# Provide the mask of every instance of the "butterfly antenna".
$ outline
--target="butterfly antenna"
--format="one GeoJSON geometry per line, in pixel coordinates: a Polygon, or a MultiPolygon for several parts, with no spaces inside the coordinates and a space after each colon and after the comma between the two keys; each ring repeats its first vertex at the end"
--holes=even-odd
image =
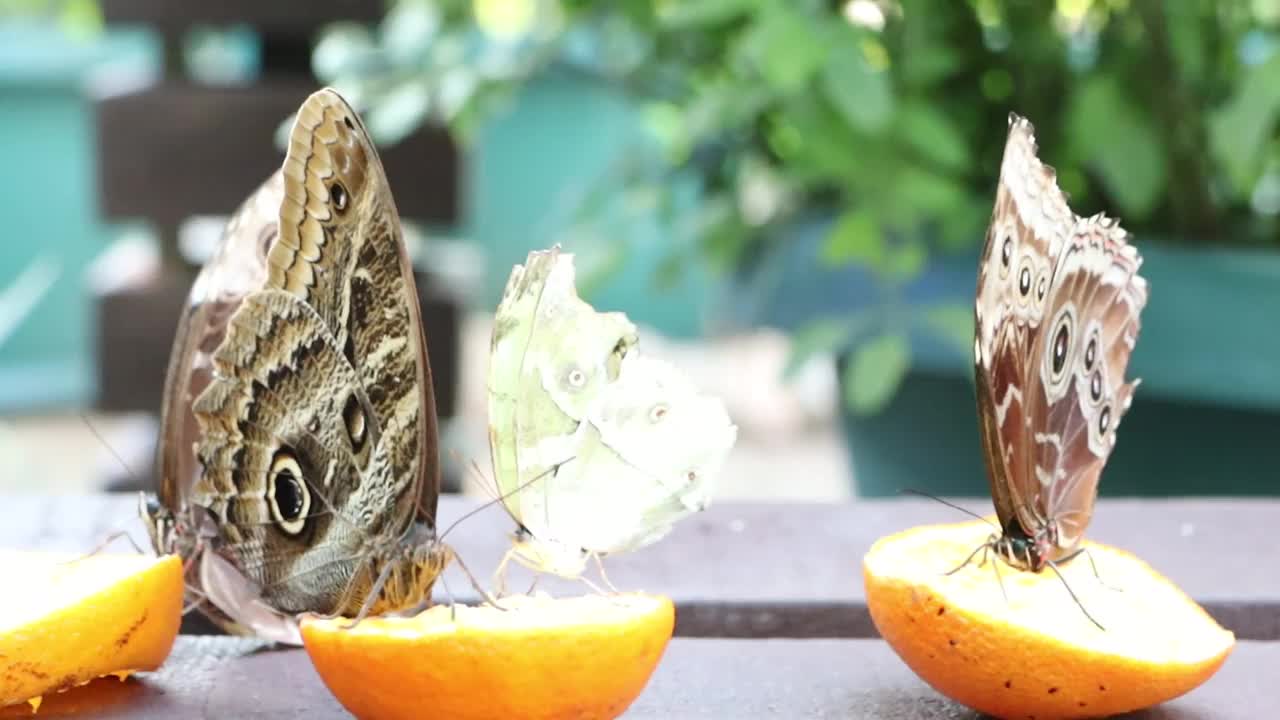
{"type": "MultiPolygon", "coordinates": [[[[509,609],[500,604],[496,598],[481,586],[464,562],[455,554],[454,559],[458,566],[467,577],[473,588],[486,603],[500,610],[505,610],[509,609]]],[[[443,574],[441,577],[443,583],[443,574]]]]}
{"type": "Polygon", "coordinates": [[[899,494],[908,494],[926,498],[933,500],[983,521],[994,528],[998,527],[987,518],[959,505],[924,491],[909,488],[899,489],[899,494]]]}
{"type": "Polygon", "coordinates": [[[497,499],[499,492],[495,484],[491,483],[489,478],[483,473],[478,464],[474,459],[469,460],[464,460],[460,452],[453,448],[450,448],[449,453],[454,462],[465,467],[475,476],[477,483],[491,500],[497,499]]]}
{"type": "Polygon", "coordinates": [[[554,465],[544,472],[517,486],[508,492],[497,497],[469,511],[455,521],[442,533],[438,536],[438,540],[443,541],[448,534],[463,521],[478,513],[515,495],[547,476],[556,474],[562,466],[576,459],[575,455],[554,465]]]}
{"type": "MultiPolygon", "coordinates": [[[[999,569],[1000,558],[998,555],[992,562],[993,570],[997,579],[998,586],[1000,587],[1002,597],[1007,606],[1009,600],[1007,590],[1003,583],[1002,575],[999,569]]],[[[985,560],[985,553],[984,555],[984,562],[985,560]]]]}
{"type": "Polygon", "coordinates": [[[1073,600],[1088,619],[1101,630],[1105,632],[1106,630],[1104,626],[1090,614],[1071,587],[1059,569],[1056,562],[1050,561],[1046,563],[1053,571],[1062,583],[1073,600]]]}
{"type": "Polygon", "coordinates": [[[91,421],[86,412],[80,412],[79,416],[85,424],[88,429],[125,471],[128,477],[132,480],[137,481],[139,477],[110,444],[91,421]]]}

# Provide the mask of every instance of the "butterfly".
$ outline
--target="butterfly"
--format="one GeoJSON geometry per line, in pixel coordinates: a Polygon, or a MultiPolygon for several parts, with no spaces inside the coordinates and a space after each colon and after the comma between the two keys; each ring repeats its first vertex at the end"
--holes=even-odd
{"type": "Polygon", "coordinates": [[[451,553],[434,535],[440,472],[435,407],[414,282],[395,205],[380,159],[359,117],[335,91],[323,88],[306,99],[296,116],[283,166],[248,198],[227,224],[220,247],[196,278],[181,320],[168,368],[157,466],[161,475],[158,497],[143,497],[141,511],[157,553],[177,553],[186,561],[191,602],[226,630],[297,644],[296,613],[352,615],[423,605],[451,553]]]}
{"type": "Polygon", "coordinates": [[[665,536],[679,519],[709,506],[718,474],[738,435],[721,400],[701,393],[672,366],[639,351],[637,327],[621,312],[599,313],[577,296],[573,256],[557,248],[534,252],[511,272],[494,320],[488,376],[489,433],[494,473],[506,509],[518,524],[514,544],[498,570],[500,578],[510,558],[534,570],[571,578],[581,578],[589,559],[644,547],[665,536]]]}
{"type": "Polygon", "coordinates": [[[1074,215],[1057,183],[1055,171],[1039,161],[1032,124],[1011,114],[994,209],[980,260],[976,303],[974,357],[980,432],[993,500],[1002,531],[988,546],[1013,567],[1037,572],[1072,559],[1081,552],[1081,543],[1093,512],[1100,475],[1114,446],[1121,418],[1129,408],[1139,381],[1125,382],[1124,374],[1140,330],[1140,314],[1148,299],[1148,283],[1138,274],[1142,259],[1117,221],[1100,214],[1087,218],[1074,215]]]}

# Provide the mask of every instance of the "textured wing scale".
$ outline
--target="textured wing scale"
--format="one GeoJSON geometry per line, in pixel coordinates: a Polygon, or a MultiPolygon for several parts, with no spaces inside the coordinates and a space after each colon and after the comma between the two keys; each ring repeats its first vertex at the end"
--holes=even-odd
{"type": "Polygon", "coordinates": [[[1121,418],[1128,409],[1138,382],[1125,382],[1125,372],[1140,329],[1140,314],[1148,295],[1146,281],[1137,274],[1142,260],[1116,222],[1101,216],[1078,219],[1070,243],[1058,262],[1044,326],[1031,353],[1032,361],[1028,409],[1033,421],[1032,450],[1019,474],[1025,493],[1034,499],[1022,521],[1038,524],[1029,527],[1051,526],[1060,551],[1065,555],[1077,546],[1090,519],[1102,468],[1114,447],[1121,418]]]}
{"type": "Polygon", "coordinates": [[[1026,507],[1033,498],[1023,495],[1016,476],[1026,464],[1028,423],[1025,394],[1031,346],[1040,327],[1055,259],[1064,245],[1074,217],[1057,187],[1054,172],[1037,159],[1032,126],[1021,118],[1011,117],[994,210],[980,262],[975,317],[975,369],[981,434],[991,490],[1003,528],[1015,521],[1018,508],[1026,507]],[[1029,288],[1026,294],[1020,292],[1023,283],[1029,288]]]}
{"type": "MultiPolygon", "coordinates": [[[[313,309],[295,297],[274,289],[249,295],[232,321],[227,338],[215,355],[215,378],[193,408],[205,431],[197,452],[205,471],[195,488],[195,501],[219,516],[227,548],[240,568],[261,586],[263,598],[274,607],[293,612],[333,606],[346,588],[365,550],[364,542],[375,533],[352,532],[348,519],[370,528],[369,517],[336,517],[326,511],[326,503],[342,509],[356,489],[375,493],[392,487],[383,447],[373,446],[373,456],[361,460],[351,451],[343,418],[343,406],[352,396],[367,404],[356,375],[313,309]],[[282,536],[274,526],[267,499],[268,481],[274,456],[283,447],[291,448],[312,494],[325,494],[328,502],[311,501],[307,515],[308,531],[296,537],[282,536]],[[305,573],[326,573],[332,581],[306,583],[286,582],[305,573]],[[303,395],[313,399],[303,408],[282,399],[303,395]]],[[[387,496],[375,499],[389,505],[395,499],[387,496]]]]}
{"type": "Polygon", "coordinates": [[[1038,160],[1032,125],[1012,115],[996,201],[981,260],[976,305],[975,369],[981,434],[993,497],[1003,528],[1031,537],[1052,537],[1056,556],[1064,555],[1077,545],[1090,518],[1099,475],[1115,441],[1115,430],[1137,383],[1124,383],[1124,372],[1139,330],[1138,316],[1148,296],[1145,281],[1136,273],[1142,261],[1117,224],[1105,217],[1079,218],[1069,208],[1052,169],[1038,160]]]}
{"type": "Polygon", "coordinates": [[[316,310],[357,372],[373,406],[372,441],[389,448],[399,502],[425,501],[424,513],[433,519],[439,488],[439,464],[434,399],[416,291],[402,237],[399,218],[382,165],[357,115],[335,92],[323,90],[312,95],[298,112],[283,169],[284,198],[279,211],[279,240],[270,248],[267,285],[293,293],[316,310]]]}

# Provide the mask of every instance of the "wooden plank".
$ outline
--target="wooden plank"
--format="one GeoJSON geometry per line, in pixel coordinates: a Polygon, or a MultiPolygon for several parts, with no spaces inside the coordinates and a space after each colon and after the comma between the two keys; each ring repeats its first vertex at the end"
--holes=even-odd
{"type": "MultiPolygon", "coordinates": [[[[144,218],[157,224],[167,242],[174,241],[179,223],[194,215],[229,215],[263,180],[280,167],[283,157],[273,144],[277,127],[318,86],[301,81],[267,81],[248,87],[208,87],[168,81],[138,92],[110,97],[96,104],[102,213],[108,218],[144,218]]],[[[459,160],[455,146],[446,130],[428,125],[394,146],[379,149],[402,217],[450,225],[458,219],[459,160]]]]}
{"type": "MultiPolygon", "coordinates": [[[[835,505],[803,504],[721,503],[679,525],[667,539],[643,550],[608,559],[609,578],[620,588],[667,593],[680,608],[677,635],[696,637],[875,637],[866,611],[860,560],[877,538],[916,525],[958,520],[956,511],[926,500],[902,499],[835,505]]],[[[1131,500],[1101,499],[1089,536],[1135,553],[1174,581],[1242,639],[1280,640],[1280,577],[1274,560],[1280,556],[1280,500],[1258,499],[1131,500]]],[[[141,543],[145,537],[136,518],[134,497],[92,496],[9,496],[0,508],[0,546],[88,549],[110,533],[127,528],[141,543]]],[[[514,523],[496,506],[466,519],[445,538],[485,586],[504,552],[514,523]]],[[[448,589],[460,600],[473,601],[477,597],[456,565],[448,571],[436,594],[443,601],[448,589]]],[[[442,496],[439,513],[442,529],[478,505],[471,499],[442,496]]],[[[585,592],[582,584],[542,579],[539,586],[555,594],[585,592]]],[[[531,577],[520,568],[511,573],[511,590],[523,590],[531,577]]],[[[979,502],[961,502],[976,511],[990,511],[979,502]]]]}
{"type": "Polygon", "coordinates": [[[368,0],[310,0],[304,3],[265,2],[250,0],[221,0],[215,3],[189,3],[170,0],[102,0],[102,12],[106,23],[147,23],[166,33],[179,33],[196,24],[221,25],[244,23],[272,31],[284,30],[304,34],[311,34],[325,24],[339,20],[371,22],[379,20],[385,11],[385,3],[368,0]]]}
{"type": "MultiPolygon", "coordinates": [[[[716,718],[736,719],[822,717],[918,720],[964,719],[981,717],[943,697],[924,684],[879,640],[733,640],[675,639],[648,685],[624,717],[630,720],[716,718]]],[[[144,673],[123,684],[112,678],[46,700],[39,713],[42,718],[87,717],[130,720],[239,717],[303,717],[315,720],[350,717],[326,689],[302,650],[263,650],[261,644],[230,638],[193,638],[184,635],[158,673],[144,673]]],[[[1273,682],[1274,668],[1280,665],[1280,643],[1242,643],[1217,675],[1193,693],[1130,717],[1166,720],[1258,718],[1272,716],[1280,702],[1280,688],[1273,682]]],[[[30,717],[26,707],[0,712],[0,716],[30,717]]],[[[430,698],[422,698],[424,714],[429,715],[430,698]]]]}

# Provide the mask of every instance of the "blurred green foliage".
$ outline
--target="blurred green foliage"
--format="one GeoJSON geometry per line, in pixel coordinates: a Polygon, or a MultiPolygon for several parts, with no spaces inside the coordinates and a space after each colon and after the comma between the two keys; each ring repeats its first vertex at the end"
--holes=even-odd
{"type": "MultiPolygon", "coordinates": [[[[693,176],[700,184],[701,201],[669,218],[697,230],[701,260],[723,269],[743,269],[787,236],[774,230],[815,211],[835,218],[819,259],[830,265],[856,264],[869,270],[883,291],[884,305],[818,321],[797,336],[798,354],[852,348],[845,379],[849,406],[865,413],[882,407],[911,365],[910,328],[925,328],[967,354],[972,341],[970,301],[911,308],[901,293],[938,252],[973,251],[983,238],[1010,110],[1032,119],[1043,151],[1079,213],[1108,210],[1140,236],[1169,242],[1277,246],[1280,234],[1280,144],[1276,130],[1280,104],[1280,4],[1264,0],[1225,3],[1212,0],[846,0],[399,0],[378,29],[343,24],[327,32],[313,55],[316,74],[368,109],[368,125],[379,140],[394,141],[430,117],[449,123],[464,140],[514,89],[550,66],[567,67],[617,83],[639,102],[660,152],[642,147],[597,194],[641,193],[668,209],[673,178],[693,176]]],[[[679,256],[669,266],[673,272],[691,258],[679,256]]]]}
{"type": "Polygon", "coordinates": [[[102,15],[98,0],[0,0],[0,21],[25,20],[35,20],[47,22],[53,22],[69,34],[76,36],[88,36],[101,32],[103,25],[102,15]]]}

